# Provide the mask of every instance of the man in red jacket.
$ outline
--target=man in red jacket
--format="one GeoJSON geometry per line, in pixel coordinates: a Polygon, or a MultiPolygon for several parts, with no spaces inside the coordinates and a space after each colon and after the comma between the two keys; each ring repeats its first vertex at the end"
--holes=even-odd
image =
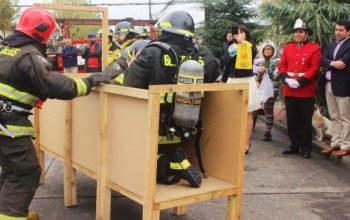
{"type": "Polygon", "coordinates": [[[301,19],[297,19],[293,28],[294,42],[290,42],[285,45],[281,56],[281,60],[278,67],[278,71],[283,82],[283,92],[285,99],[288,133],[291,144],[282,154],[288,154],[301,153],[303,158],[310,158],[311,154],[312,134],[312,120],[314,100],[316,89],[316,76],[320,68],[321,52],[319,45],[309,40],[308,37],[312,35],[313,31],[301,19]]]}

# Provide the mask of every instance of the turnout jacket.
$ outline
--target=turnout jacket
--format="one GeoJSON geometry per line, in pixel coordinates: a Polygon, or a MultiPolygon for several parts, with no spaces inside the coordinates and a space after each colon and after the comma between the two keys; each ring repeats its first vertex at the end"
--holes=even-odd
{"type": "Polygon", "coordinates": [[[283,86],[283,92],[284,96],[295,97],[307,98],[314,97],[316,92],[316,77],[319,71],[321,59],[321,50],[318,44],[310,41],[307,41],[301,44],[293,42],[289,42],[284,46],[283,51],[281,55],[281,59],[279,63],[278,68],[279,75],[284,83],[285,77],[286,78],[292,78],[297,80],[300,85],[300,87],[296,89],[290,88],[285,82],[283,86]]]}
{"type": "MultiPolygon", "coordinates": [[[[160,48],[155,46],[145,47],[140,54],[125,71],[123,85],[126,86],[147,89],[149,85],[172,84],[177,84],[174,81],[174,77],[176,73],[176,64],[175,59],[171,53],[168,53],[160,48]]],[[[212,52],[207,48],[205,46],[199,45],[198,50],[198,62],[204,66],[204,83],[210,83],[215,81],[219,75],[219,61],[214,56],[212,52]]],[[[179,58],[180,64],[194,49],[194,47],[185,48],[181,48],[178,46],[171,43],[171,42],[167,42],[175,51],[179,58]]]]}
{"type": "MultiPolygon", "coordinates": [[[[140,54],[125,71],[123,85],[126,86],[144,89],[148,89],[149,85],[172,84],[176,84],[175,77],[174,77],[177,72],[177,62],[173,53],[156,46],[149,46],[142,50],[140,54]]],[[[198,58],[196,60],[204,66],[204,83],[210,83],[215,81],[219,75],[219,60],[215,58],[211,51],[206,47],[199,45],[198,50],[193,47],[192,39],[187,40],[187,46],[182,44],[182,36],[176,39],[177,36],[173,36],[169,34],[168,39],[166,36],[165,39],[166,43],[172,47],[175,51],[179,60],[178,64],[180,65],[183,60],[194,58],[198,58]],[[192,52],[193,52],[191,56],[187,56],[192,52]]],[[[171,103],[173,95],[171,92],[167,94],[161,94],[160,101],[161,104],[160,109],[159,134],[159,143],[164,144],[178,143],[181,142],[181,138],[176,135],[170,139],[168,137],[168,118],[171,118],[170,111],[171,107],[169,103],[171,103]]]]}
{"type": "MultiPolygon", "coordinates": [[[[37,107],[41,108],[41,104],[48,98],[54,99],[69,100],[79,96],[87,95],[92,90],[88,79],[74,78],[70,78],[58,73],[51,72],[49,64],[45,57],[45,53],[37,49],[43,46],[26,38],[17,33],[18,37],[12,38],[11,44],[16,46],[7,45],[0,53],[0,101],[22,108],[23,110],[0,111],[0,123],[8,128],[7,129],[14,133],[16,137],[23,136],[34,136],[34,131],[32,124],[28,118],[30,111],[33,107],[37,107]],[[17,38],[26,43],[18,45],[17,38]]],[[[5,135],[7,134],[0,129],[0,135],[5,135]]]]}

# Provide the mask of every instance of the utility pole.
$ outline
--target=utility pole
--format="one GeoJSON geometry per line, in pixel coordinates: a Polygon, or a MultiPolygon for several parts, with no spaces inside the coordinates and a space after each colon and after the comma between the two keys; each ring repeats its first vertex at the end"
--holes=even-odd
{"type": "Polygon", "coordinates": [[[151,0],[149,0],[149,18],[150,22],[152,19],[151,6],[151,0]]]}

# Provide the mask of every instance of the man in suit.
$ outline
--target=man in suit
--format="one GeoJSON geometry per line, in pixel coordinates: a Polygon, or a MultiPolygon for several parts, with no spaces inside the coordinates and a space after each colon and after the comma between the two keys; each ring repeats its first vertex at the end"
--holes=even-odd
{"type": "Polygon", "coordinates": [[[325,75],[326,81],[325,92],[328,109],[332,125],[332,137],[330,146],[327,147],[320,152],[324,154],[330,154],[334,151],[334,156],[341,157],[350,154],[350,85],[350,41],[349,37],[350,31],[350,20],[343,19],[336,22],[335,33],[336,41],[330,43],[327,48],[323,56],[321,65],[327,69],[325,75]]]}

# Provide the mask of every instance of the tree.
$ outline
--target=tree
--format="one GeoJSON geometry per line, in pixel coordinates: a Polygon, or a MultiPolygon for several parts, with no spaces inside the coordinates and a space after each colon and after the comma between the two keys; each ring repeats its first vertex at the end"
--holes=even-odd
{"type": "Polygon", "coordinates": [[[262,36],[266,38],[272,39],[281,45],[293,39],[291,35],[294,23],[296,19],[300,18],[307,23],[314,33],[311,39],[320,44],[323,49],[334,39],[334,32],[335,22],[340,19],[349,19],[350,4],[349,0],[276,0],[263,3],[260,7],[261,17],[266,23],[264,34],[262,36]]]}
{"type": "Polygon", "coordinates": [[[14,21],[18,16],[19,8],[13,6],[17,5],[18,1],[19,0],[0,0],[0,13],[1,17],[0,22],[0,29],[2,32],[3,37],[7,37],[5,35],[5,31],[8,30],[12,30],[15,26],[14,21]]]}
{"type": "Polygon", "coordinates": [[[243,24],[252,30],[256,29],[257,24],[253,22],[256,16],[253,5],[251,0],[205,0],[202,6],[205,12],[205,19],[204,23],[200,23],[201,27],[197,28],[196,31],[197,34],[202,37],[204,44],[210,48],[218,58],[222,43],[225,39],[226,33],[231,30],[232,24],[243,24]]]}
{"type": "MultiPolygon", "coordinates": [[[[83,18],[90,19],[101,19],[101,14],[95,12],[77,11],[56,10],[56,11],[52,12],[55,17],[56,18],[74,18],[85,19],[83,18]]],[[[93,31],[97,33],[101,27],[96,25],[71,25],[69,28],[70,37],[73,39],[79,39],[86,38],[89,32],[93,31]]],[[[80,5],[87,6],[92,5],[91,0],[52,0],[52,3],[58,4],[75,5],[79,6],[80,5]]]]}

